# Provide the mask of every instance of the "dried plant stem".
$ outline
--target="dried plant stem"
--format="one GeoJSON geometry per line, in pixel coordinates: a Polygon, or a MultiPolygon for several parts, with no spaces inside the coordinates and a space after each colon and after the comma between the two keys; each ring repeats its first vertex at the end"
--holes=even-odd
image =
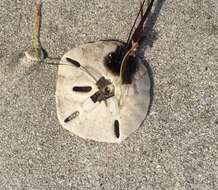
{"type": "Polygon", "coordinates": [[[42,52],[42,51],[40,39],[41,20],[41,2],[40,0],[36,0],[35,3],[35,8],[34,29],[32,35],[32,44],[34,52],[34,57],[35,57],[39,60],[41,59],[42,55],[41,56],[42,52]]]}

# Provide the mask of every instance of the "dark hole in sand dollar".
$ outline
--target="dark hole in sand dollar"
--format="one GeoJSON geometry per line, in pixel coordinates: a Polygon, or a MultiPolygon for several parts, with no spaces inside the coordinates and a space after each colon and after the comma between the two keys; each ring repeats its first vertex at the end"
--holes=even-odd
{"type": "Polygon", "coordinates": [[[74,112],[63,121],[66,123],[67,123],[72,120],[75,119],[78,115],[79,117],[79,111],[76,111],[74,112]]]}
{"type": "Polygon", "coordinates": [[[120,136],[119,123],[118,119],[117,121],[116,119],[114,122],[114,129],[115,135],[118,139],[120,136]]]}
{"type": "Polygon", "coordinates": [[[76,92],[90,92],[92,89],[92,87],[90,86],[74,86],[72,90],[76,92]]]}
{"type": "Polygon", "coordinates": [[[80,67],[81,66],[79,62],[67,57],[66,56],[66,60],[72,64],[77,67],[80,67]]]}

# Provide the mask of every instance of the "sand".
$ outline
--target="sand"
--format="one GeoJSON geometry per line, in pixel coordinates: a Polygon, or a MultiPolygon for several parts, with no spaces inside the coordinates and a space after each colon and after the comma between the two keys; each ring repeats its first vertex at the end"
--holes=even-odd
{"type": "MultiPolygon", "coordinates": [[[[22,53],[31,46],[31,35],[33,19],[33,1],[11,1],[1,0],[0,5],[0,58],[1,62],[0,73],[0,167],[0,189],[103,189],[107,190],[138,189],[147,190],[156,189],[178,190],[189,189],[214,190],[217,186],[217,155],[218,97],[218,1],[214,0],[200,1],[179,0],[169,1],[155,1],[155,9],[148,23],[147,47],[145,53],[146,58],[152,68],[154,83],[154,93],[153,102],[150,113],[143,125],[133,134],[120,144],[114,144],[100,143],[73,136],[59,124],[56,113],[55,92],[57,67],[45,65],[34,65],[27,67],[22,66],[19,61],[22,53]]],[[[41,40],[43,46],[47,51],[50,57],[61,57],[69,50],[81,44],[102,39],[114,39],[125,40],[139,6],[137,0],[103,1],[66,1],[44,1],[41,40]]]]}

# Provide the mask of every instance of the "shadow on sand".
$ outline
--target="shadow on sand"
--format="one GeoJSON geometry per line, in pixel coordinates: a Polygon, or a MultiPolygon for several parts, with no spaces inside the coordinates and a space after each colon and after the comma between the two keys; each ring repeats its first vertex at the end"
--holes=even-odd
{"type": "MultiPolygon", "coordinates": [[[[154,42],[158,39],[158,34],[154,29],[154,27],[160,13],[162,7],[165,1],[166,0],[158,0],[156,3],[154,8],[153,11],[148,18],[144,28],[144,35],[142,39],[140,47],[141,47],[140,50],[139,56],[140,54],[144,59],[144,53],[147,48],[148,47],[152,47],[154,42]]],[[[147,114],[147,116],[150,112],[150,108],[151,109],[154,97],[154,85],[155,87],[154,79],[154,75],[152,69],[152,68],[149,63],[145,60],[145,65],[147,69],[151,83],[150,96],[151,97],[150,100],[149,108],[147,114]]]]}

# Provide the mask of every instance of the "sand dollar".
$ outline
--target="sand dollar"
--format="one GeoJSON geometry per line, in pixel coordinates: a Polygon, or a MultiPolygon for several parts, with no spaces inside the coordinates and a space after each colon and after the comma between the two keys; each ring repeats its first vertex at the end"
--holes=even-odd
{"type": "Polygon", "coordinates": [[[144,64],[140,64],[131,85],[121,85],[119,76],[112,74],[103,64],[105,56],[114,51],[122,43],[115,41],[97,41],[99,42],[85,44],[75,48],[66,53],[62,58],[58,71],[58,75],[56,87],[56,102],[58,119],[63,127],[72,133],[84,138],[91,139],[96,141],[114,143],[118,143],[126,138],[140,126],[147,114],[150,102],[150,79],[146,68],[144,64]],[[101,95],[102,91],[107,93],[109,92],[108,96],[106,100],[101,100],[102,97],[105,98],[105,94],[101,95]],[[100,90],[101,84],[106,84],[107,87],[100,90]]]}

